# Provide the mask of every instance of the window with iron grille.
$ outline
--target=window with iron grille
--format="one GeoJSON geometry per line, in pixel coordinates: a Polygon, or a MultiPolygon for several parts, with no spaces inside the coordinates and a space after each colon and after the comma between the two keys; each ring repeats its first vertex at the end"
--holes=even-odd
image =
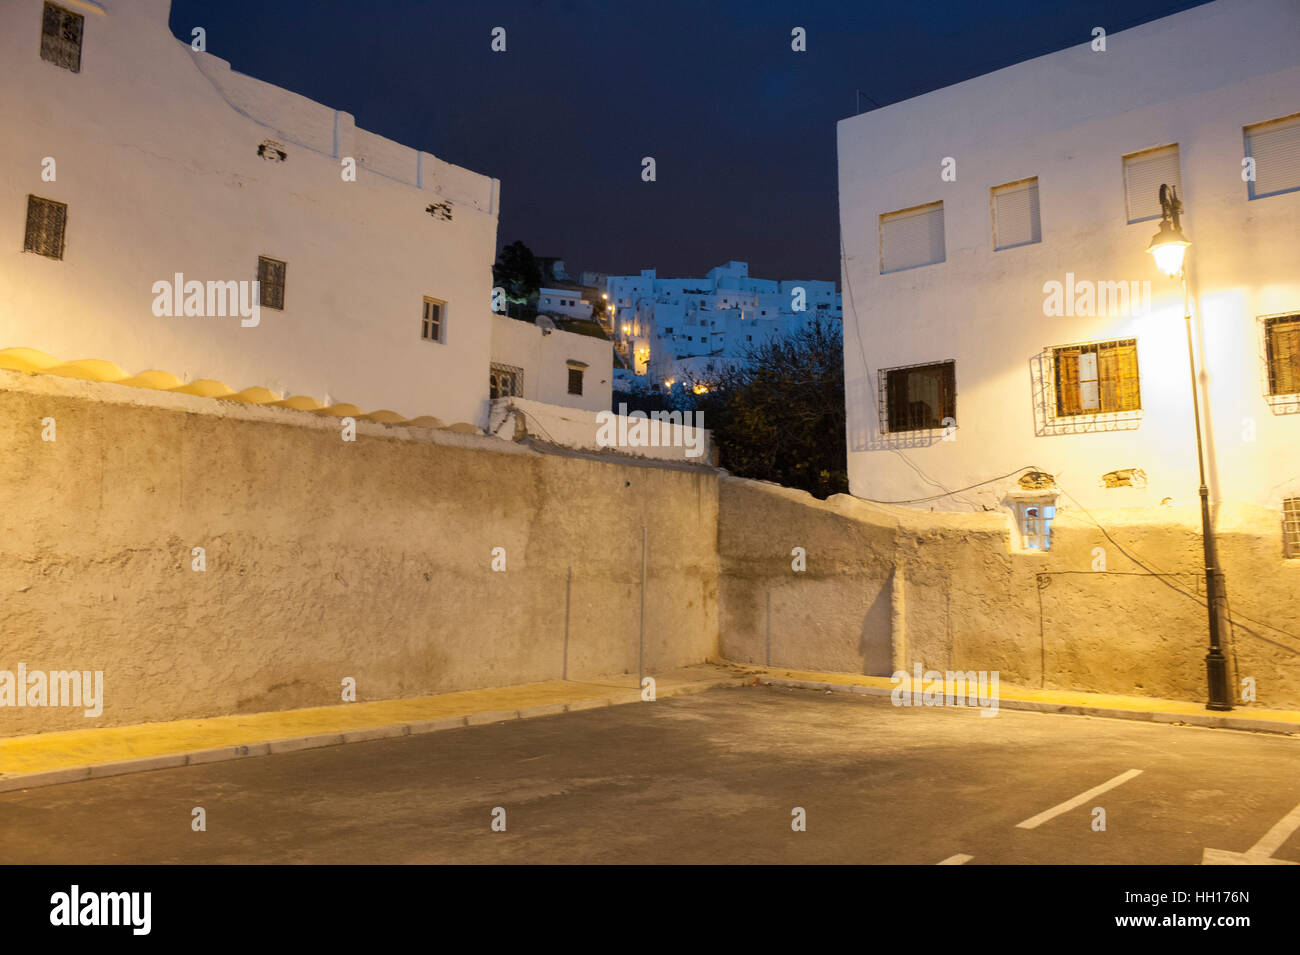
{"type": "Polygon", "coordinates": [[[444,340],[444,312],[446,303],[426,296],[423,300],[421,339],[441,344],[444,340]]]}
{"type": "Polygon", "coordinates": [[[260,255],[258,263],[258,279],[260,287],[260,306],[280,310],[284,308],[286,276],[287,266],[285,262],[260,255]]]}
{"type": "Polygon", "coordinates": [[[494,363],[490,367],[490,400],[505,397],[522,397],[522,391],[523,369],[515,366],[494,363]]]}
{"type": "Polygon", "coordinates": [[[1283,534],[1284,556],[1288,558],[1300,558],[1300,498],[1288,498],[1283,501],[1283,534]]]}
{"type": "Polygon", "coordinates": [[[948,427],[955,423],[955,362],[951,360],[939,363],[911,366],[882,370],[884,380],[886,431],[893,432],[928,430],[948,427]]]}
{"type": "Polygon", "coordinates": [[[1300,314],[1270,318],[1265,321],[1265,330],[1269,391],[1269,395],[1286,395],[1300,393],[1300,314]]]}
{"type": "Polygon", "coordinates": [[[67,204],[30,195],[28,201],[24,250],[56,259],[63,259],[67,215],[67,204]]]}
{"type": "Polygon", "coordinates": [[[1139,410],[1141,406],[1139,372],[1135,339],[1057,347],[1052,349],[1056,397],[1056,415],[1061,416],[1099,414],[1139,410]]]}
{"type": "Polygon", "coordinates": [[[47,2],[43,11],[41,43],[41,55],[43,59],[75,73],[79,72],[80,66],[84,19],[81,15],[47,2]]]}
{"type": "Polygon", "coordinates": [[[574,395],[583,395],[583,369],[571,367],[568,370],[568,393],[574,395]]]}

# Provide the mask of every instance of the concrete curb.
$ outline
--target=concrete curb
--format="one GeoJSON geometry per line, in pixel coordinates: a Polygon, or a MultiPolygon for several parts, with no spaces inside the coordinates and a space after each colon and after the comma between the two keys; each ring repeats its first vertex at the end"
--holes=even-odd
{"type": "MultiPolygon", "coordinates": [[[[148,771],[198,765],[276,754],[291,753],[332,746],[426,734],[450,729],[577,712],[640,701],[639,691],[629,689],[614,696],[528,706],[515,710],[495,710],[429,720],[411,721],[379,726],[186,751],[9,776],[0,776],[0,793],[29,789],[148,771]]],[[[657,694],[659,699],[702,692],[715,688],[748,685],[749,678],[732,677],[689,684],[657,694]]]]}
{"type": "MultiPolygon", "coordinates": [[[[1208,713],[1186,714],[1116,708],[1083,704],[1073,704],[1000,698],[999,709],[1131,720],[1287,735],[1300,735],[1300,723],[1232,716],[1221,716],[1208,713]]],[[[874,696],[891,696],[891,688],[759,676],[760,683],[767,685],[874,696]]]]}

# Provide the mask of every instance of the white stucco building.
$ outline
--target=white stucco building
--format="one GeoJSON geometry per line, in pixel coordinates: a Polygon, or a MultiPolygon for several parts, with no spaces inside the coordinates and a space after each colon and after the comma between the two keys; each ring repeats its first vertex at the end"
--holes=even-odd
{"type": "Polygon", "coordinates": [[[608,410],[611,402],[613,352],[608,340],[557,329],[500,315],[492,315],[492,368],[489,397],[494,400],[515,397],[561,406],[595,411],[608,410]]]}
{"type": "Polygon", "coordinates": [[[831,281],[777,281],[751,278],[745,262],[732,261],[710,270],[704,278],[662,279],[651,269],[634,276],[607,276],[606,293],[615,310],[612,324],[617,348],[637,376],[646,376],[652,385],[670,385],[684,378],[706,377],[723,363],[740,361],[746,351],[774,338],[787,336],[818,319],[841,320],[840,297],[831,281]]]}
{"type": "MultiPolygon", "coordinates": [[[[1129,509],[1158,516],[1160,506],[1195,504],[1198,479],[1181,284],[1158,272],[1146,248],[1160,221],[1157,189],[1163,181],[1178,187],[1189,248],[1186,267],[1197,330],[1210,479],[1214,500],[1269,509],[1273,548],[1283,536],[1283,511],[1290,513],[1286,552],[1300,557],[1300,110],[1300,5],[1292,0],[1221,0],[1108,36],[1103,50],[1085,34],[1079,45],[840,122],[838,140],[850,483],[856,496],[942,510],[1018,509],[1032,496],[1016,479],[1026,466],[1047,473],[1083,507],[1129,509]]],[[[1034,500],[1045,508],[1067,503],[1054,489],[1034,500]]]]}
{"type": "Polygon", "coordinates": [[[25,238],[0,255],[0,365],[314,410],[355,408],[388,421],[420,418],[468,428],[485,426],[498,364],[513,365],[538,399],[578,407],[609,406],[609,345],[571,334],[518,328],[490,313],[499,201],[498,181],[358,128],[350,115],[231,70],[226,62],[176,39],[169,29],[169,0],[13,0],[0,6],[0,118],[7,147],[0,156],[0,219],[25,238]],[[248,287],[259,279],[256,320],[236,312],[240,298],[204,295],[209,282],[248,287]],[[581,364],[581,395],[570,394],[572,361],[581,364]],[[199,283],[193,310],[183,304],[189,283],[199,283]]]}
{"type": "Polygon", "coordinates": [[[593,303],[584,297],[581,289],[543,287],[539,290],[537,308],[539,314],[546,314],[591,321],[593,315],[593,303]]]}

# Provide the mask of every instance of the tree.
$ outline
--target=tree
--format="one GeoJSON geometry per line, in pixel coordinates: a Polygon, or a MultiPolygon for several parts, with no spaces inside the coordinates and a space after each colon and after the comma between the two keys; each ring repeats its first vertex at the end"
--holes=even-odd
{"type": "Polygon", "coordinates": [[[785,339],[776,339],[749,350],[740,363],[725,366],[709,377],[693,380],[681,392],[679,402],[704,411],[704,426],[712,431],[722,467],[739,476],[771,481],[807,491],[819,498],[848,491],[841,323],[831,320],[819,320],[785,339]],[[709,389],[696,395],[699,386],[709,389]]]}
{"type": "Polygon", "coordinates": [[[493,268],[494,283],[505,289],[507,302],[526,307],[534,303],[542,282],[541,268],[534,254],[522,241],[517,240],[502,249],[493,268]]]}

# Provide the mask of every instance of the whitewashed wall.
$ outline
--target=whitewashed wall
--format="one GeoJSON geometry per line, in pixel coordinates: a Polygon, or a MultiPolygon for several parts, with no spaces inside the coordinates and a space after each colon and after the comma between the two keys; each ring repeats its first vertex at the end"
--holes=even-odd
{"type": "MultiPolygon", "coordinates": [[[[101,357],[133,373],[157,368],[188,379],[216,378],[237,389],[258,385],[280,392],[455,421],[479,421],[486,406],[491,329],[490,296],[498,210],[498,182],[356,128],[350,116],[236,72],[215,56],[194,52],[168,31],[168,0],[113,0],[71,7],[86,16],[81,71],[77,75],[40,59],[41,0],[8,0],[0,11],[0,223],[12,240],[0,252],[0,347],[31,346],[66,360],[101,357]],[[242,328],[237,319],[154,317],[152,285],[179,272],[198,280],[254,280],[259,254],[288,262],[285,311],[263,310],[258,328],[242,328]],[[68,203],[67,245],[63,262],[20,251],[28,193],[68,203]],[[419,325],[424,295],[448,302],[445,345],[421,341],[419,325]],[[269,139],[282,143],[288,158],[277,164],[258,157],[258,145],[269,139]],[[358,159],[357,182],[342,181],[341,158],[358,159]],[[56,159],[57,181],[41,181],[43,157],[56,159]],[[450,202],[451,222],[426,212],[428,205],[450,202]]],[[[360,61],[346,68],[363,71],[375,67],[360,61]]]]}
{"type": "MultiPolygon", "coordinates": [[[[1169,143],[1180,144],[1190,283],[1203,318],[1211,435],[1208,451],[1216,497],[1280,509],[1281,497],[1300,494],[1300,414],[1278,414],[1267,404],[1257,316],[1300,310],[1300,191],[1249,202],[1242,176],[1243,126],[1300,112],[1300,6],[1292,0],[1221,0],[1108,37],[1106,52],[1093,52],[1087,28],[1077,46],[840,122],[838,138],[850,482],[854,495],[883,500],[911,499],[973,484],[1028,464],[1044,469],[1086,506],[1135,507],[1194,502],[1198,483],[1180,285],[1158,273],[1145,249],[1158,223],[1126,224],[1122,155],[1169,143]],[[1038,436],[1030,362],[1048,346],[1131,337],[1138,339],[1143,417],[1137,430],[1038,436]],[[911,446],[879,431],[876,388],[880,368],[956,359],[957,408],[955,440],[927,439],[911,446]],[[878,215],[937,200],[944,201],[946,262],[880,275],[878,215]],[[1043,286],[1068,274],[1095,281],[1151,281],[1152,309],[1148,317],[1044,317],[1043,286]],[[1033,176],[1039,179],[1042,242],[994,252],[990,221],[990,187],[1033,176]],[[1101,474],[1130,466],[1147,472],[1147,488],[1102,489],[1101,474]],[[940,181],[941,160],[956,159],[956,182],[940,181]]],[[[933,507],[965,510],[998,504],[1009,482],[934,502],[933,507]]]]}
{"type": "Polygon", "coordinates": [[[492,315],[492,362],[522,368],[524,373],[522,398],[559,406],[597,411],[610,409],[612,389],[612,344],[607,340],[556,329],[546,330],[532,323],[497,315],[492,315]],[[585,364],[582,396],[568,393],[568,364],[571,360],[585,364]]]}

